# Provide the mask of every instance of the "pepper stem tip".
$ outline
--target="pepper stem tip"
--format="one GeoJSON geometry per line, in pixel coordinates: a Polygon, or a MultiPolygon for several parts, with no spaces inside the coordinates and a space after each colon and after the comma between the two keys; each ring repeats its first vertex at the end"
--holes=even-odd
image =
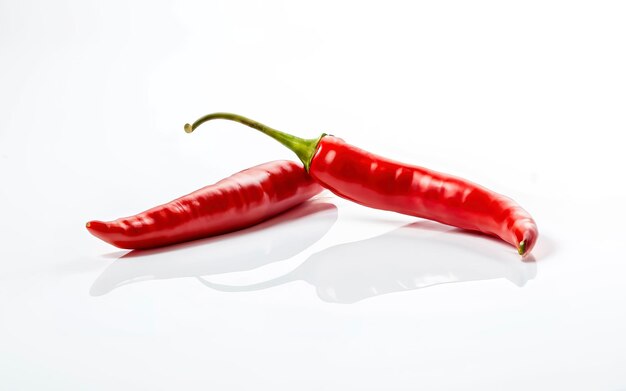
{"type": "Polygon", "coordinates": [[[191,133],[199,126],[205,122],[217,119],[235,121],[259,131],[269,136],[284,145],[295,153],[303,163],[306,170],[308,172],[314,154],[321,139],[326,134],[322,134],[320,137],[313,139],[303,139],[287,133],[285,133],[253,120],[236,114],[219,112],[206,115],[200,118],[191,124],[185,124],[184,128],[187,133],[191,133]]]}

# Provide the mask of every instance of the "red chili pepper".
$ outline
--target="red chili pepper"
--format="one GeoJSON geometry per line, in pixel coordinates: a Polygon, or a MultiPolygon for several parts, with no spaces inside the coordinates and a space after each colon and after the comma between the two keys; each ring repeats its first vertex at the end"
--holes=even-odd
{"type": "Polygon", "coordinates": [[[338,138],[324,134],[315,139],[303,139],[277,130],[239,115],[227,113],[215,113],[204,116],[192,124],[185,124],[185,131],[189,133],[205,122],[216,119],[236,121],[260,131],[278,141],[296,153],[311,176],[328,189],[342,197],[366,206],[424,218],[465,229],[478,231],[499,237],[517,248],[520,255],[527,255],[535,244],[538,234],[537,226],[531,216],[511,199],[466,180],[417,166],[400,163],[368,152],[348,144],[338,138]]]}
{"type": "Polygon", "coordinates": [[[284,160],[271,162],[244,170],[216,183],[160,206],[155,207],[139,214],[109,222],[91,221],[86,224],[87,229],[95,236],[117,247],[128,249],[146,249],[205,237],[228,232],[254,225],[295,206],[321,192],[322,187],[312,180],[299,163],[284,160]]]}

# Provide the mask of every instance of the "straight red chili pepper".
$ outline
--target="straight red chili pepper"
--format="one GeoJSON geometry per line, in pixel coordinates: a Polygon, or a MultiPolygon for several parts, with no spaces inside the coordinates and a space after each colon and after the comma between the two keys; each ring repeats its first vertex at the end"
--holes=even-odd
{"type": "Polygon", "coordinates": [[[244,170],[229,177],[165,204],[158,206],[136,215],[108,222],[91,221],[86,224],[87,229],[95,236],[117,247],[128,249],[143,249],[157,247],[229,232],[256,224],[295,206],[321,192],[322,187],[311,179],[300,164],[291,161],[281,160],[267,163],[244,170]]]}
{"type": "Polygon", "coordinates": [[[511,199],[467,180],[413,165],[397,162],[371,153],[348,144],[339,138],[324,134],[315,139],[303,139],[277,130],[239,115],[228,113],[215,113],[204,116],[192,124],[185,124],[185,129],[189,134],[204,122],[216,119],[236,121],[258,130],[280,142],[296,153],[311,176],[326,188],[339,196],[369,207],[397,212],[428,219],[465,229],[477,231],[496,236],[516,247],[520,255],[525,256],[531,251],[537,240],[538,232],[536,224],[530,215],[511,199]]]}

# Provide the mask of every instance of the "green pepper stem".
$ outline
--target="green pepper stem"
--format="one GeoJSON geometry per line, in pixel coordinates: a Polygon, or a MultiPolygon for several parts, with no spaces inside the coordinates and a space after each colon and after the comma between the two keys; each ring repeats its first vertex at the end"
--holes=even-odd
{"type": "Polygon", "coordinates": [[[240,115],[229,113],[220,112],[206,115],[198,119],[192,124],[185,124],[184,128],[187,133],[193,132],[197,127],[206,122],[216,119],[235,121],[257,130],[271,137],[285,146],[295,153],[302,162],[308,173],[310,165],[320,139],[326,135],[324,134],[317,138],[313,139],[305,139],[277,130],[258,122],[240,115]]]}

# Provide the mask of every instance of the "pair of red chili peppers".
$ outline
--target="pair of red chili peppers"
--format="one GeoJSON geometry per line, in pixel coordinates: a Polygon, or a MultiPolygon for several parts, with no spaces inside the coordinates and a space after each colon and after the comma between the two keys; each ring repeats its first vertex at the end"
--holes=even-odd
{"type": "Polygon", "coordinates": [[[185,131],[190,133],[203,123],[215,119],[224,119],[238,122],[253,128],[275,139],[297,154],[304,166],[288,161],[276,161],[245,170],[219,182],[173,201],[133,216],[109,222],[93,221],[86,224],[90,232],[101,239],[121,248],[136,249],[150,248],[199,238],[243,228],[265,220],[311,198],[325,188],[339,196],[366,206],[424,218],[498,237],[516,247],[520,255],[526,256],[535,245],[538,234],[537,226],[531,216],[511,199],[466,180],[417,166],[405,164],[381,157],[353,146],[336,137],[324,134],[314,139],[303,139],[277,130],[239,115],[228,113],[215,113],[204,116],[193,123],[185,125],[185,131]]]}

